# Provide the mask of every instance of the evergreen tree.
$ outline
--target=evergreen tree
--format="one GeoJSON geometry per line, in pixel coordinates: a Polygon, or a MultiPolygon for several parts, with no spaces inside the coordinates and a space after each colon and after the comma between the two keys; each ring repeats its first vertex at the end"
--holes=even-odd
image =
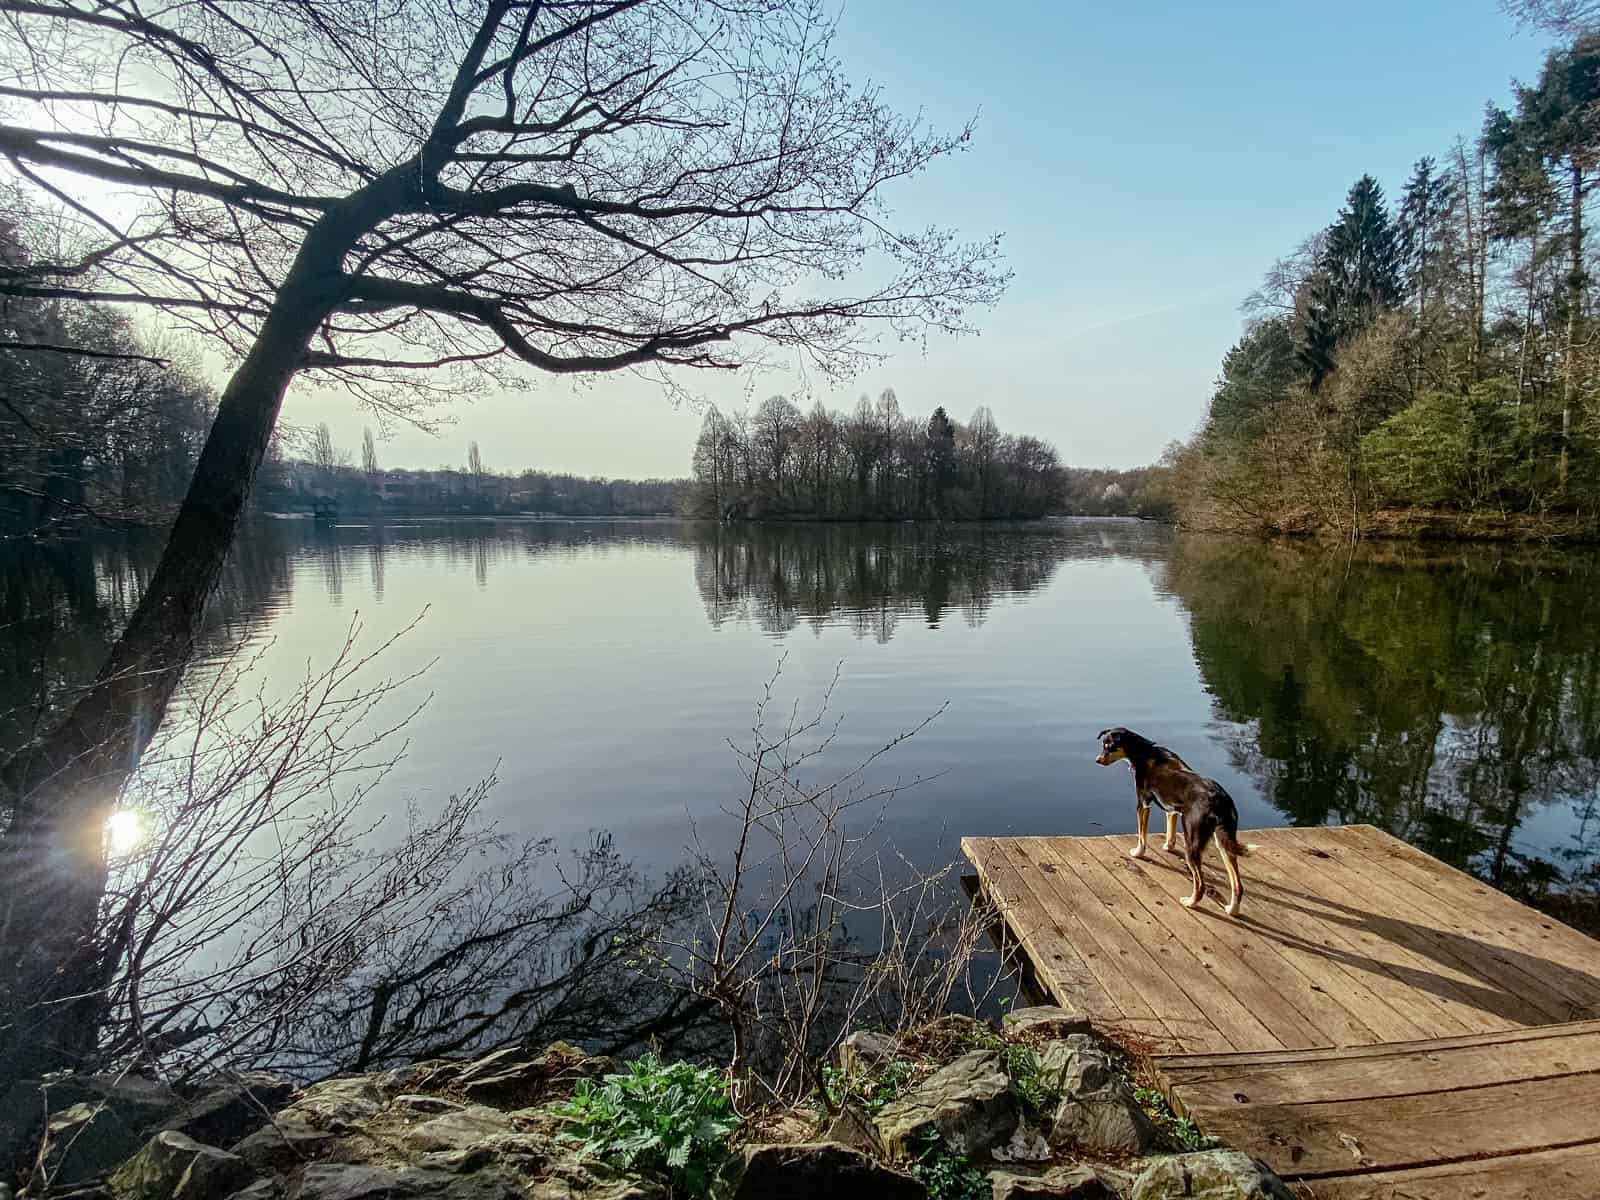
{"type": "Polygon", "coordinates": [[[1406,185],[1396,226],[1401,268],[1406,292],[1416,305],[1419,341],[1427,334],[1427,301],[1433,288],[1442,230],[1451,200],[1452,187],[1449,176],[1437,170],[1433,158],[1425,156],[1418,160],[1406,185]]]}
{"type": "Polygon", "coordinates": [[[1381,186],[1369,175],[1364,175],[1348,192],[1346,204],[1328,230],[1321,259],[1302,313],[1301,364],[1315,386],[1331,371],[1337,346],[1371,325],[1381,311],[1398,306],[1402,298],[1400,246],[1386,206],[1381,186]]]}

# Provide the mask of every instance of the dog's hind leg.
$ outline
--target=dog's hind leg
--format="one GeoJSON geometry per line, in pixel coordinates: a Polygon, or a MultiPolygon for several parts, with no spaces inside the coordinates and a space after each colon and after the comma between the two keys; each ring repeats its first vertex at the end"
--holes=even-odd
{"type": "Polygon", "coordinates": [[[1138,840],[1135,847],[1129,851],[1130,856],[1136,859],[1142,859],[1147,854],[1149,806],[1141,794],[1138,801],[1137,810],[1138,840]]]}
{"type": "Polygon", "coordinates": [[[1213,833],[1214,821],[1203,816],[1193,823],[1185,819],[1185,830],[1184,854],[1191,873],[1193,886],[1192,895],[1182,899],[1181,903],[1187,908],[1195,908],[1203,900],[1205,889],[1202,861],[1203,852],[1213,833]]]}
{"type": "Polygon", "coordinates": [[[1162,849],[1167,852],[1174,852],[1177,848],[1176,836],[1179,813],[1175,810],[1165,810],[1166,830],[1162,849]]]}
{"type": "Polygon", "coordinates": [[[1217,840],[1218,848],[1230,883],[1230,899],[1223,907],[1228,916],[1234,916],[1238,913],[1243,893],[1242,882],[1237,861],[1238,843],[1224,830],[1219,830],[1217,840]]]}

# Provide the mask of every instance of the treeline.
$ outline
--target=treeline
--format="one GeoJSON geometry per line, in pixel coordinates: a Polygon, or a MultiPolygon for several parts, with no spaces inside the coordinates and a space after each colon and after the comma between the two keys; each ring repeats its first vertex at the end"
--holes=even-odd
{"type": "MultiPolygon", "coordinates": [[[[41,536],[90,524],[156,523],[164,519],[181,498],[209,423],[214,397],[191,369],[173,360],[173,350],[140,334],[125,316],[104,306],[80,301],[11,296],[0,298],[0,536],[41,536]]],[[[25,278],[36,258],[35,245],[53,236],[49,225],[0,188],[0,201],[9,211],[0,218],[0,280],[25,278]]]]}
{"type": "MultiPolygon", "coordinates": [[[[1203,429],[1176,459],[1174,492],[1181,519],[1195,527],[1358,535],[1399,519],[1398,510],[1432,510],[1478,517],[1520,513],[1591,521],[1600,495],[1600,406],[1593,398],[1600,352],[1589,313],[1595,300],[1586,204],[1600,173],[1600,33],[1588,32],[1549,54],[1536,83],[1517,86],[1510,111],[1491,105],[1477,138],[1459,141],[1443,159],[1420,158],[1392,208],[1371,175],[1356,181],[1332,224],[1275,265],[1244,306],[1251,318],[1243,338],[1226,354],[1203,429]]],[[[1545,6],[1525,5],[1538,18],[1545,6]]]]}
{"type": "Polygon", "coordinates": [[[365,431],[360,465],[334,442],[325,423],[311,432],[296,455],[275,444],[259,475],[254,500],[258,510],[273,512],[331,512],[343,515],[506,515],[531,513],[579,517],[672,515],[679,511],[685,489],[685,481],[654,479],[640,481],[581,476],[528,469],[513,473],[494,470],[484,463],[478,443],[470,442],[465,466],[428,469],[381,468],[372,431],[365,431]]]}
{"type": "Polygon", "coordinates": [[[1123,470],[1104,468],[1066,468],[1060,513],[1073,516],[1131,516],[1163,521],[1173,519],[1174,503],[1171,486],[1172,466],[1168,458],[1158,464],[1123,470]]]}
{"type": "Polygon", "coordinates": [[[787,397],[773,396],[751,414],[726,414],[713,407],[706,414],[693,454],[693,478],[685,504],[689,516],[722,519],[980,519],[1040,517],[1060,508],[1065,475],[1055,448],[1035,437],[1002,433],[988,407],[980,406],[966,425],[951,419],[941,406],[924,420],[903,413],[893,390],[885,390],[875,403],[863,395],[850,414],[829,410],[819,401],[806,413],[787,397]]]}

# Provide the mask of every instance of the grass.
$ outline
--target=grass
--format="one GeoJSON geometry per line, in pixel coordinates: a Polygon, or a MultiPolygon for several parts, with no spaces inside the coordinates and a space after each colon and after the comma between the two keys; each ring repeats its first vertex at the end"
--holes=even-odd
{"type": "Polygon", "coordinates": [[[1183,1151],[1200,1151],[1214,1148],[1220,1145],[1218,1141],[1203,1134],[1191,1118],[1176,1116],[1163,1093],[1154,1087],[1142,1086],[1135,1088],[1135,1098],[1163,1134],[1176,1149],[1183,1151]]]}
{"type": "Polygon", "coordinates": [[[629,1064],[623,1072],[605,1076],[601,1082],[581,1081],[571,1100],[552,1109],[571,1126],[560,1135],[562,1140],[580,1142],[580,1158],[596,1158],[617,1170],[664,1179],[676,1195],[695,1197],[708,1195],[714,1174],[727,1154],[729,1140],[740,1124],[721,1072],[684,1063],[664,1064],[648,1054],[629,1064]]]}

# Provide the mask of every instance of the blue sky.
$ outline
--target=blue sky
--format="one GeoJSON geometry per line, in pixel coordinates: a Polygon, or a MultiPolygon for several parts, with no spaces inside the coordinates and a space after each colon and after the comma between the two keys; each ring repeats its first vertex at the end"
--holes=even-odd
{"type": "MultiPolygon", "coordinates": [[[[1511,79],[1534,77],[1547,42],[1538,34],[1517,30],[1491,0],[1254,4],[956,2],[952,0],[848,0],[842,11],[837,49],[854,77],[879,82],[892,102],[947,128],[979,114],[973,148],[888,196],[906,224],[951,224],[973,235],[1002,230],[1015,281],[1002,304],[976,316],[980,337],[904,349],[827,400],[838,407],[892,385],[906,410],[921,414],[941,403],[960,419],[987,402],[1004,429],[1043,435],[1074,465],[1137,466],[1192,431],[1201,417],[1221,356],[1239,333],[1238,303],[1272,261],[1331,220],[1351,182],[1371,171],[1394,198],[1416,157],[1446,154],[1456,137],[1475,133],[1486,101],[1507,102],[1511,79]]],[[[380,458],[393,465],[460,463],[469,439],[479,439],[491,467],[533,466],[619,476],[684,474],[700,415],[636,379],[606,377],[575,388],[565,381],[540,381],[531,393],[486,396],[454,410],[455,424],[436,438],[401,430],[380,447],[380,458]]],[[[342,444],[357,446],[363,417],[342,399],[296,392],[285,408],[290,423],[329,421],[342,444]]],[[[745,382],[755,399],[799,386],[796,379],[770,375],[745,382]]],[[[713,399],[737,405],[742,389],[714,380],[713,399]]]]}

